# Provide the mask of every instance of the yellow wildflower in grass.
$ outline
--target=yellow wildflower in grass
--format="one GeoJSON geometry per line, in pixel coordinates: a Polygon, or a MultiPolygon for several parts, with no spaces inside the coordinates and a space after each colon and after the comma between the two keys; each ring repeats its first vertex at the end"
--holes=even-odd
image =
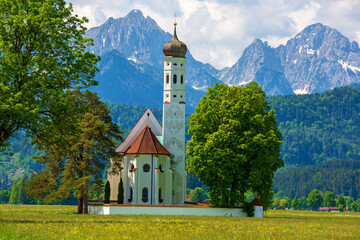
{"type": "Polygon", "coordinates": [[[300,211],[267,211],[264,218],[211,217],[201,216],[184,216],[112,215],[108,216],[96,215],[75,215],[76,206],[22,206],[0,205],[0,239],[94,239],[98,240],[105,239],[192,239],[298,239],[357,239],[360,226],[360,213],[331,213],[300,211]]]}

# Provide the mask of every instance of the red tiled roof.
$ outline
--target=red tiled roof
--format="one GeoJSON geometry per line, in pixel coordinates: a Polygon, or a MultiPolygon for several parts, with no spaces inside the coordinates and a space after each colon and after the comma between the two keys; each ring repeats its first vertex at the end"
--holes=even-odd
{"type": "Polygon", "coordinates": [[[129,147],[124,153],[127,154],[159,154],[170,155],[170,154],[165,147],[161,144],[148,126],[146,126],[136,139],[131,143],[129,147]]]}
{"type": "Polygon", "coordinates": [[[259,199],[257,198],[256,198],[252,201],[252,205],[257,206],[263,206],[263,205],[259,199]]]}

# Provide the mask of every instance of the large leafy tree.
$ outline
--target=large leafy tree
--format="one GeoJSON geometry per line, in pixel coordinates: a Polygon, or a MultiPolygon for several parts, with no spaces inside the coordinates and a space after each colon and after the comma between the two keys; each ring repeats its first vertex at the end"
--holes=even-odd
{"type": "Polygon", "coordinates": [[[265,207],[269,207],[273,196],[272,187],[274,172],[283,165],[283,161],[280,157],[281,134],[278,128],[274,112],[265,100],[265,93],[257,83],[253,82],[245,86],[231,87],[218,83],[208,90],[207,95],[202,98],[195,111],[190,118],[189,132],[192,136],[191,140],[187,142],[188,170],[199,178],[207,186],[211,204],[223,207],[234,207],[236,203],[244,203],[244,195],[246,191],[250,190],[261,200],[265,207]]]}
{"type": "Polygon", "coordinates": [[[310,192],[307,199],[306,200],[308,206],[314,211],[319,210],[320,207],[323,202],[323,198],[321,192],[319,190],[315,189],[314,190],[310,192]]]}
{"type": "MultiPolygon", "coordinates": [[[[100,193],[102,189],[104,169],[112,158],[113,163],[119,163],[117,155],[114,150],[116,147],[116,140],[121,140],[121,136],[123,132],[119,130],[118,126],[112,122],[110,112],[104,103],[100,101],[96,94],[89,91],[84,92],[78,91],[67,92],[75,104],[84,112],[80,113],[75,116],[78,121],[77,125],[81,130],[80,138],[69,133],[65,135],[68,144],[61,146],[55,145],[40,139],[35,139],[39,147],[45,151],[46,155],[38,158],[40,163],[45,164],[46,168],[31,181],[27,193],[41,199],[46,203],[50,203],[54,201],[69,198],[70,192],[74,192],[74,196],[78,198],[78,213],[87,213],[87,201],[90,193],[100,193]]],[[[59,133],[58,129],[53,129],[49,135],[55,135],[59,133]]]]}
{"type": "Polygon", "coordinates": [[[334,207],[336,206],[335,195],[334,193],[330,191],[326,191],[325,195],[324,196],[324,206],[327,207],[334,207]]]}
{"type": "MultiPolygon", "coordinates": [[[[32,136],[40,136],[49,128],[56,126],[70,131],[69,125],[70,117],[67,123],[62,121],[65,114],[72,113],[78,109],[71,107],[71,102],[65,92],[66,89],[88,87],[96,84],[94,77],[97,70],[95,65],[99,59],[95,55],[85,51],[87,43],[91,45],[91,41],[83,38],[86,28],[82,26],[86,19],[79,19],[73,12],[71,4],[67,5],[64,0],[0,0],[0,123],[0,150],[4,150],[9,138],[19,130],[23,130],[32,136]]],[[[62,135],[58,135],[58,140],[61,140],[62,135]]]]}

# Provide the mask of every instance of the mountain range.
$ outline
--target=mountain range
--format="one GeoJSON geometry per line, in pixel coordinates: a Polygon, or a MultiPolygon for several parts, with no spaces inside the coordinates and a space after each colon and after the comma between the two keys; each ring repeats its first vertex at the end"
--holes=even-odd
{"type": "MultiPolygon", "coordinates": [[[[191,54],[191,49],[187,52],[186,73],[186,100],[188,112],[193,112],[200,99],[205,93],[207,88],[218,82],[237,86],[257,81],[269,95],[304,94],[322,92],[336,87],[360,84],[360,50],[357,42],[351,42],[337,30],[318,23],[309,26],[292,38],[288,40],[286,44],[274,48],[259,39],[255,39],[244,51],[242,55],[234,65],[220,70],[196,60],[191,54]]],[[[162,46],[172,38],[172,34],[168,33],[161,29],[151,17],[145,17],[140,10],[133,10],[123,18],[110,18],[100,26],[89,29],[86,33],[85,37],[94,39],[94,46],[88,46],[88,50],[103,57],[98,66],[100,70],[96,77],[100,84],[92,90],[97,92],[101,98],[118,103],[130,103],[161,107],[163,83],[163,59],[162,46]]]]}

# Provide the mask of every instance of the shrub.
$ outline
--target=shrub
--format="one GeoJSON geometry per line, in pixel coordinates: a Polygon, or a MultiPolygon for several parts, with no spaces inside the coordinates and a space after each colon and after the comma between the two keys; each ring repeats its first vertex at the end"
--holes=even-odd
{"type": "Polygon", "coordinates": [[[120,178],[120,181],[118,187],[117,203],[119,204],[123,204],[124,202],[124,190],[122,178],[120,178]]]}
{"type": "Polygon", "coordinates": [[[110,190],[111,192],[110,188],[110,184],[108,180],[105,185],[104,196],[104,203],[110,203],[110,190]]]}

